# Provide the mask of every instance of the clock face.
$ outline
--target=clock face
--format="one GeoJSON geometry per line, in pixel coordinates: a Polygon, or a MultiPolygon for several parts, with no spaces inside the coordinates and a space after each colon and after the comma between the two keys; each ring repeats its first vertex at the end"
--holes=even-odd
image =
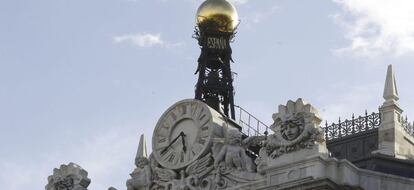
{"type": "Polygon", "coordinates": [[[212,121],[211,113],[208,106],[197,100],[184,100],[177,103],[168,109],[159,120],[154,130],[152,142],[154,156],[160,164],[164,167],[172,169],[179,169],[184,167],[194,161],[204,153],[209,147],[211,140],[211,135],[212,131],[211,127],[212,121]]]}

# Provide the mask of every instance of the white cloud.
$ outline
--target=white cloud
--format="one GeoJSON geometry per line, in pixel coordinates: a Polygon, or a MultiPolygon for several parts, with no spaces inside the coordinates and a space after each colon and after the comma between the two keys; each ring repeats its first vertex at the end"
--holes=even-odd
{"type": "Polygon", "coordinates": [[[169,48],[175,47],[183,45],[183,43],[182,42],[176,43],[171,43],[167,42],[162,39],[160,34],[140,33],[136,34],[129,34],[117,36],[113,37],[113,42],[118,44],[119,43],[125,43],[144,48],[153,47],[155,46],[169,48]]]}
{"type": "Polygon", "coordinates": [[[335,50],[338,53],[351,53],[357,56],[365,56],[370,57],[382,55],[387,55],[398,56],[409,53],[414,53],[414,1],[410,0],[331,0],[342,8],[341,12],[333,16],[335,22],[341,26],[345,31],[345,38],[349,40],[350,44],[346,47],[335,50]]]}
{"type": "Polygon", "coordinates": [[[157,45],[158,45],[162,46],[165,42],[161,39],[160,34],[155,34],[142,33],[138,34],[130,34],[119,36],[114,37],[113,40],[116,43],[128,43],[141,47],[151,47],[157,45]]]}

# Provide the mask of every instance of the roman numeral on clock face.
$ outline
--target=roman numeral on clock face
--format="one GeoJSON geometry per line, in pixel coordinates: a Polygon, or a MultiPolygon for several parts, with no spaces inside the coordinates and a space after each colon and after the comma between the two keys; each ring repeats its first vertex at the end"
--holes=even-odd
{"type": "Polygon", "coordinates": [[[166,137],[159,137],[158,142],[158,143],[162,144],[160,143],[165,143],[167,139],[166,137]]]}
{"type": "Polygon", "coordinates": [[[180,161],[181,163],[185,161],[185,154],[186,153],[182,152],[180,154],[180,161]]]}
{"type": "Polygon", "coordinates": [[[164,147],[168,146],[168,138],[162,134],[157,134],[159,135],[155,136],[156,142],[155,140],[155,144],[156,148],[154,149],[160,149],[160,147],[164,147]]]}
{"type": "Polygon", "coordinates": [[[193,150],[191,151],[197,154],[202,150],[203,146],[201,144],[197,143],[196,143],[192,146],[191,150],[193,150]]]}
{"type": "Polygon", "coordinates": [[[192,149],[191,152],[192,157],[193,157],[198,153],[196,151],[192,149]]]}
{"type": "Polygon", "coordinates": [[[204,112],[204,108],[202,107],[200,107],[196,105],[195,105],[193,106],[192,107],[192,114],[191,114],[194,118],[198,118],[198,119],[203,115],[201,114],[205,114],[204,112]]]}
{"type": "Polygon", "coordinates": [[[207,113],[203,113],[198,119],[198,120],[200,124],[201,129],[204,130],[208,129],[208,125],[210,121],[211,120],[207,117],[207,113]]]}
{"type": "Polygon", "coordinates": [[[199,118],[199,120],[203,120],[206,116],[205,112],[204,114],[202,114],[199,118]]]}
{"type": "Polygon", "coordinates": [[[207,131],[208,130],[208,126],[206,124],[205,126],[201,127],[202,132],[203,131],[207,131]]]}
{"type": "Polygon", "coordinates": [[[179,162],[180,158],[177,154],[179,153],[174,152],[173,154],[169,156],[168,161],[169,162],[172,164],[177,164],[179,162]]]}
{"type": "Polygon", "coordinates": [[[168,161],[171,162],[174,160],[175,156],[175,154],[171,154],[168,158],[168,161]]]}
{"type": "Polygon", "coordinates": [[[170,149],[164,150],[164,148],[161,148],[160,154],[162,158],[163,156],[164,158],[168,156],[168,155],[172,153],[172,150],[170,149]]]}
{"type": "Polygon", "coordinates": [[[206,141],[205,139],[201,138],[199,138],[198,141],[199,144],[203,144],[204,145],[206,141]]]}
{"type": "Polygon", "coordinates": [[[186,103],[185,105],[181,105],[178,107],[177,107],[170,112],[170,114],[174,120],[178,120],[176,119],[182,117],[187,114],[188,111],[187,108],[188,107],[186,103]]]}

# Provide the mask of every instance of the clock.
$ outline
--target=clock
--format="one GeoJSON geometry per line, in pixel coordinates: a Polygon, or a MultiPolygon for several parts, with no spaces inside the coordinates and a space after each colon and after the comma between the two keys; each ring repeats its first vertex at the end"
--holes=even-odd
{"type": "MultiPolygon", "coordinates": [[[[171,169],[180,169],[185,167],[210,150],[212,138],[222,127],[223,122],[218,122],[222,117],[219,113],[202,102],[198,100],[190,99],[186,99],[178,102],[166,110],[157,123],[153,133],[152,146],[154,158],[158,161],[161,166],[171,169]]],[[[219,135],[222,132],[218,132],[219,135]]]]}

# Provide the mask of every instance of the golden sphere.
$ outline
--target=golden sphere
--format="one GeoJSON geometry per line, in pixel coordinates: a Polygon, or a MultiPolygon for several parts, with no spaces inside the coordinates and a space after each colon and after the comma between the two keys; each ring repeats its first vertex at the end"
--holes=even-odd
{"type": "Polygon", "coordinates": [[[236,28],[239,22],[238,14],[235,8],[232,4],[225,0],[207,0],[201,4],[197,11],[196,20],[198,27],[202,28],[206,25],[210,25],[216,26],[218,31],[225,32],[233,32],[236,28]]]}

